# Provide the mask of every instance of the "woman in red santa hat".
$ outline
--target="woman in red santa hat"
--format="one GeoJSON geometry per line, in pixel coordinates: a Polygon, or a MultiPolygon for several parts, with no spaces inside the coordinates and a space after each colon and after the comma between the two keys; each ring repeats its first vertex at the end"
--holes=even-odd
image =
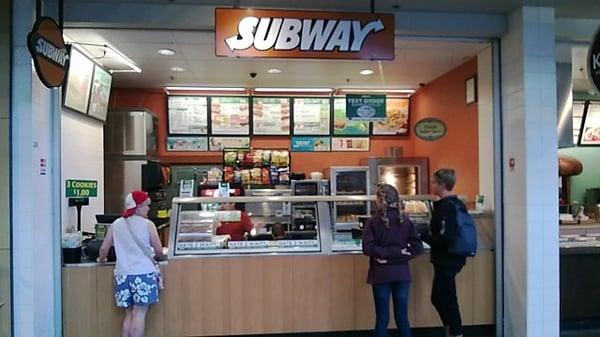
{"type": "Polygon", "coordinates": [[[144,337],[145,318],[149,305],[159,302],[158,293],[159,287],[157,279],[159,275],[154,264],[153,255],[159,258],[163,256],[162,246],[155,226],[147,217],[151,201],[147,193],[143,191],[135,190],[127,196],[125,202],[125,209],[121,217],[111,224],[101,247],[98,262],[102,263],[106,262],[109,249],[114,245],[117,259],[114,271],[114,289],[116,305],[125,309],[125,315],[122,327],[122,337],[144,337]]]}

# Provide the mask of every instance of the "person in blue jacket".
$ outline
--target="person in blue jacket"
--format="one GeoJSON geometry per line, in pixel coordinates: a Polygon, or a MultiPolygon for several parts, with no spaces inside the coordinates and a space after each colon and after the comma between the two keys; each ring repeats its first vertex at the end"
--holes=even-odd
{"type": "Polygon", "coordinates": [[[397,190],[393,186],[385,184],[378,184],[376,192],[376,198],[377,212],[367,222],[364,229],[362,241],[362,252],[369,257],[369,268],[367,282],[372,285],[376,314],[375,333],[377,337],[388,337],[389,309],[390,294],[392,295],[395,320],[399,337],[411,337],[411,332],[408,317],[408,296],[411,279],[408,261],[423,251],[423,247],[413,224],[402,210],[397,190]]]}

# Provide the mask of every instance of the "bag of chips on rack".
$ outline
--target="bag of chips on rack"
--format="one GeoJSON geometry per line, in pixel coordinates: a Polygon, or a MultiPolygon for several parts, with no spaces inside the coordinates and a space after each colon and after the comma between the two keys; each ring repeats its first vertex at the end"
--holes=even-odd
{"type": "Polygon", "coordinates": [[[271,184],[279,184],[279,172],[277,167],[275,166],[271,166],[270,171],[270,176],[271,184]]]}

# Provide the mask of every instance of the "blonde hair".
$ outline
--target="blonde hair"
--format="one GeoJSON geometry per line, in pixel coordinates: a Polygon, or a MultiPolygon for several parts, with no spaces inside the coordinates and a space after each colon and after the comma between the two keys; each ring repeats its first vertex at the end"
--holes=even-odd
{"type": "Polygon", "coordinates": [[[395,188],[391,185],[387,184],[378,184],[376,190],[376,197],[378,201],[378,207],[379,205],[378,213],[385,227],[389,229],[389,220],[387,217],[387,212],[391,210],[393,211],[397,211],[400,216],[401,205],[399,198],[399,194],[395,188]]]}

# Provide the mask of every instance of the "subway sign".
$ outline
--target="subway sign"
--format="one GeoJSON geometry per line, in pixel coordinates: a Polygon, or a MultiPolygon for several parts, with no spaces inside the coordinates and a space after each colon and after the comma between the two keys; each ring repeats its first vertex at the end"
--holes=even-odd
{"type": "Polygon", "coordinates": [[[217,56],[231,57],[278,58],[312,58],[394,60],[394,18],[392,14],[349,13],[331,12],[266,10],[218,8],[215,11],[215,52],[217,56]]]}
{"type": "Polygon", "coordinates": [[[27,42],[29,50],[34,61],[36,72],[43,84],[49,88],[59,87],[63,84],[66,74],[68,68],[69,54],[62,35],[62,30],[52,18],[46,17],[41,17],[36,21],[32,30],[28,35],[27,42]]]}
{"type": "Polygon", "coordinates": [[[97,192],[98,182],[94,180],[74,180],[68,179],[70,180],[66,180],[66,198],[91,197],[97,197],[97,192]]]}
{"type": "Polygon", "coordinates": [[[588,63],[587,65],[589,78],[598,93],[600,93],[600,26],[594,36],[594,38],[588,52],[588,63]]]}

